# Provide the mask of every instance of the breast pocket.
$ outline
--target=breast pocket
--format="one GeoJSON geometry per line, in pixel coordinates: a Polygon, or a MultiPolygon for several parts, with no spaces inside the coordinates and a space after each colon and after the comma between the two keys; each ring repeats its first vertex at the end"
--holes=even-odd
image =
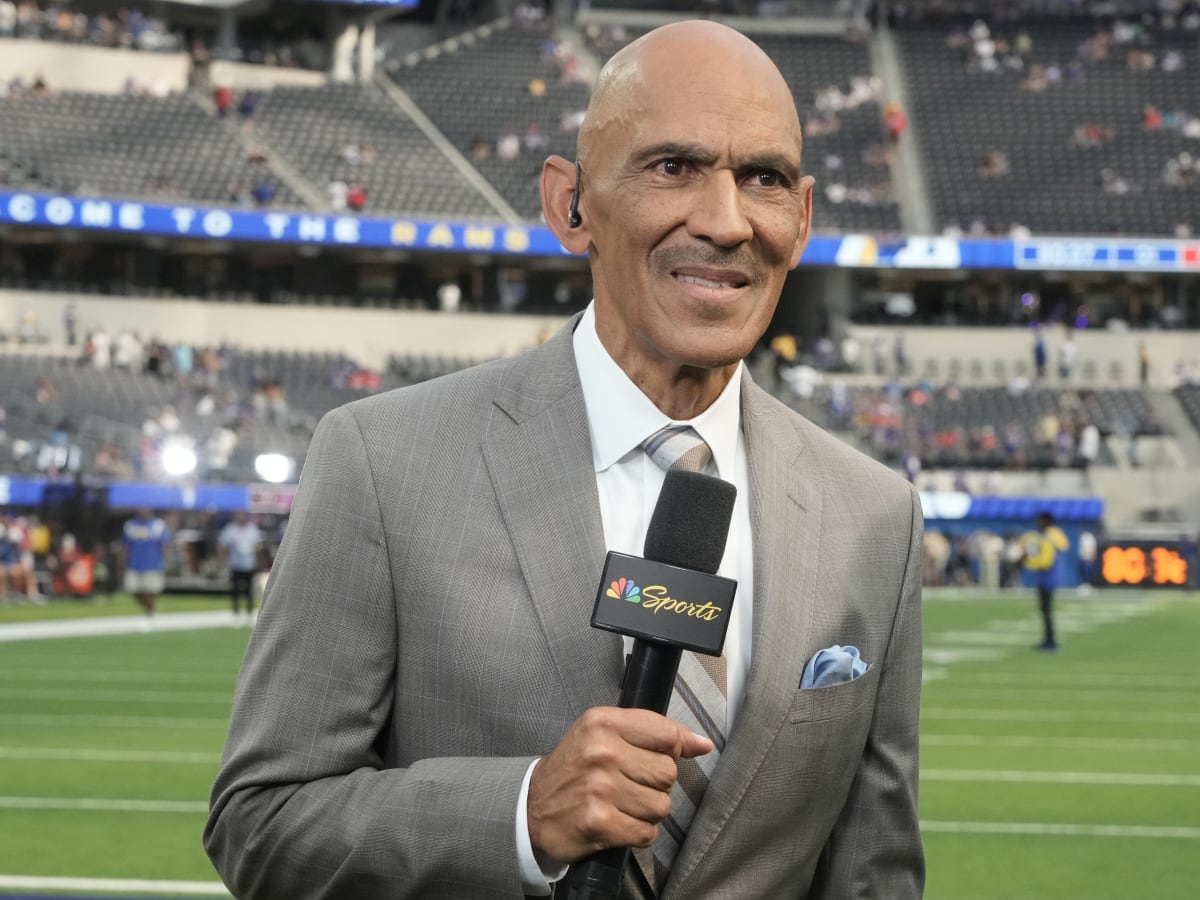
{"type": "Polygon", "coordinates": [[[879,666],[872,664],[862,676],[850,681],[823,687],[799,689],[795,693],[790,710],[789,721],[794,724],[800,723],[833,721],[853,714],[864,704],[872,702],[876,691],[879,666]]]}

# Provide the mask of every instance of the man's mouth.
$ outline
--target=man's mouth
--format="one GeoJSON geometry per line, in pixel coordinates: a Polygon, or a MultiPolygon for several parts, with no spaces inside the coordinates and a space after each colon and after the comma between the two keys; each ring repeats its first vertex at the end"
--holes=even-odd
{"type": "Polygon", "coordinates": [[[727,274],[705,276],[677,271],[673,274],[676,279],[683,283],[696,285],[700,287],[712,290],[730,290],[744,287],[749,283],[744,277],[736,274],[727,274]]]}

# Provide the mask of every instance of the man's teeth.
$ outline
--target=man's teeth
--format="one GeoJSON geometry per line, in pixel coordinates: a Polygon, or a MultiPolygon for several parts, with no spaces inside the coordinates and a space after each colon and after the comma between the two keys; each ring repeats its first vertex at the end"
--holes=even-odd
{"type": "Polygon", "coordinates": [[[690,283],[713,289],[730,289],[736,287],[733,283],[727,282],[709,280],[698,276],[683,274],[678,274],[676,277],[683,282],[690,283]]]}

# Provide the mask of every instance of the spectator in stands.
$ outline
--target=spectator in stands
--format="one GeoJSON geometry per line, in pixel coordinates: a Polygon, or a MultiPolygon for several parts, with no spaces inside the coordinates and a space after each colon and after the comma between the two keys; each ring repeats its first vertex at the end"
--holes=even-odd
{"type": "Polygon", "coordinates": [[[255,202],[258,207],[265,207],[270,205],[275,195],[275,187],[267,176],[262,176],[257,179],[252,187],[251,192],[255,202]]]}
{"type": "MultiPolygon", "coordinates": [[[[742,361],[759,341],[808,238],[813,179],[801,175],[800,129],[788,83],[762,51],[739,33],[711,22],[686,21],[656,29],[618,53],[601,72],[578,143],[579,164],[552,156],[542,169],[543,214],[569,253],[589,253],[595,302],[544,345],[522,356],[346,406],[325,417],[310,449],[293,513],[243,669],[205,837],[207,849],[232,892],[244,900],[294,896],[479,898],[547,894],[568,866],[602,846],[653,846],[681,757],[695,800],[676,794],[676,816],[698,804],[697,830],[667,885],[679,897],[841,896],[849,884],[865,895],[911,900],[922,895],[925,869],[915,802],[920,679],[919,500],[910,486],[786,409],[743,376],[742,361]],[[743,487],[726,570],[774,572],[738,598],[755,620],[735,622],[729,648],[729,702],[741,712],[704,715],[710,726],[731,721],[709,795],[699,800],[709,740],[655,711],[616,708],[623,654],[619,637],[591,633],[581,615],[604,547],[637,544],[662,472],[642,446],[669,422],[709,434],[718,469],[743,487]],[[821,548],[865,548],[869,567],[814,551],[820,573],[803,573],[795,546],[818,536],[821,548]],[[788,712],[845,697],[845,709],[813,727],[788,727],[788,712]],[[844,665],[833,681],[874,678],[805,694],[825,660],[844,665]],[[819,615],[805,615],[803,596],[816,592],[819,615]],[[473,646],[446,665],[445,648],[473,646]],[[739,703],[752,664],[753,697],[739,703]],[[719,823],[720,851],[705,854],[719,823]],[[578,183],[577,223],[567,212],[578,183]]],[[[629,881],[659,882],[674,855],[666,829],[657,857],[628,867],[629,881]]]]}
{"type": "Polygon", "coordinates": [[[261,94],[255,90],[247,90],[242,94],[238,104],[238,113],[242,118],[247,120],[253,118],[261,102],[261,94]]]}
{"type": "Polygon", "coordinates": [[[107,332],[102,328],[97,328],[91,332],[85,345],[85,358],[95,369],[104,370],[109,368],[111,361],[111,340],[107,332]]]}
{"type": "Polygon", "coordinates": [[[234,93],[230,84],[224,82],[215,86],[213,92],[213,99],[214,105],[219,116],[224,117],[232,110],[234,102],[234,93]]]}
{"type": "Polygon", "coordinates": [[[1148,346],[1144,341],[1140,341],[1138,345],[1137,354],[1139,378],[1139,385],[1145,390],[1149,385],[1151,365],[1151,354],[1148,346]]]}
{"type": "Polygon", "coordinates": [[[0,0],[0,37],[12,37],[16,29],[17,13],[16,4],[9,0],[0,0]]]}
{"type": "Polygon", "coordinates": [[[346,201],[347,206],[351,211],[359,212],[363,210],[367,203],[367,191],[365,185],[360,181],[355,181],[350,187],[346,201]]]}
{"type": "Polygon", "coordinates": [[[983,178],[997,178],[1009,175],[1012,170],[1010,161],[1006,153],[999,149],[993,149],[987,154],[979,166],[977,171],[979,176],[983,178]]]}
{"type": "Polygon", "coordinates": [[[1034,370],[1036,379],[1040,381],[1045,378],[1048,359],[1048,353],[1044,334],[1041,328],[1035,324],[1033,331],[1033,342],[1032,349],[1034,370]]]}
{"type": "Polygon", "coordinates": [[[889,139],[894,142],[899,140],[907,127],[908,121],[902,107],[898,102],[892,101],[885,106],[883,112],[883,120],[889,139]]]}
{"type": "Polygon", "coordinates": [[[1075,339],[1073,329],[1068,329],[1063,342],[1059,348],[1058,361],[1058,375],[1064,382],[1069,380],[1073,370],[1078,349],[1075,339]]]}
{"type": "Polygon", "coordinates": [[[151,623],[156,612],[158,598],[164,587],[165,552],[172,538],[171,532],[162,518],[155,516],[149,508],[144,507],[123,526],[125,553],[125,567],[124,587],[142,607],[151,623]]]}

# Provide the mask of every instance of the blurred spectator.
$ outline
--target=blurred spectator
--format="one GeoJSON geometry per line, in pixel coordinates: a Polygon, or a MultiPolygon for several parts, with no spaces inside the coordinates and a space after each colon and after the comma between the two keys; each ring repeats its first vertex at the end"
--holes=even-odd
{"type": "Polygon", "coordinates": [[[228,83],[221,83],[216,86],[213,91],[213,101],[218,115],[223,117],[227,115],[233,107],[234,101],[234,96],[232,88],[228,83]]]}

